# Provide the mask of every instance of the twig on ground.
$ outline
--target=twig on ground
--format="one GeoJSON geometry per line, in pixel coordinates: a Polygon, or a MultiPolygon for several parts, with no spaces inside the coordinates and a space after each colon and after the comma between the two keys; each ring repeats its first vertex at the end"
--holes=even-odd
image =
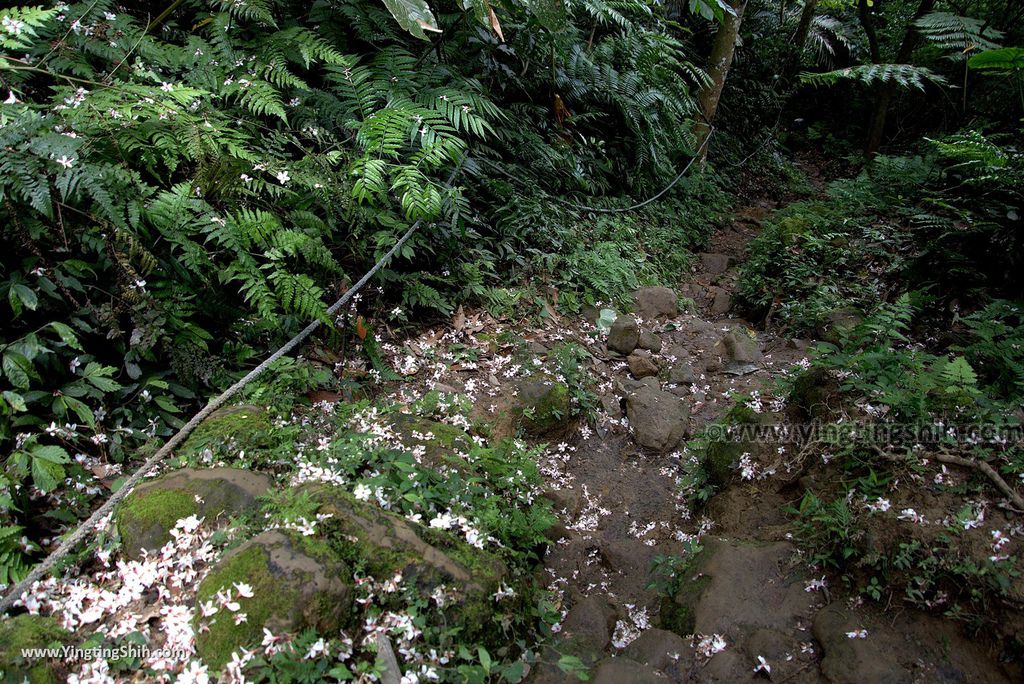
{"type": "MultiPolygon", "coordinates": [[[[1024,512],[1024,498],[1009,485],[994,468],[986,462],[962,457],[945,452],[939,452],[934,455],[935,460],[948,464],[957,465],[978,471],[984,474],[1016,507],[1015,512],[1024,512]]],[[[874,445],[873,450],[883,458],[892,462],[898,462],[905,463],[909,461],[908,457],[891,454],[874,445]]]]}

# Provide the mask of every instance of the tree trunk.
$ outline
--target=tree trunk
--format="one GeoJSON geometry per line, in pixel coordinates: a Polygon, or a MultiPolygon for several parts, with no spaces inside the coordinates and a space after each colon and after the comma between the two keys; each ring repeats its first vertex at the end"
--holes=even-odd
{"type": "Polygon", "coordinates": [[[793,41],[790,53],[782,75],[787,83],[796,73],[799,69],[801,58],[816,10],[818,0],[805,0],[800,19],[793,41]]]}
{"type": "Polygon", "coordinates": [[[872,63],[878,64],[882,62],[881,53],[875,24],[875,20],[867,0],[858,0],[858,17],[867,39],[869,48],[869,52],[872,63]]]}
{"type": "Polygon", "coordinates": [[[709,86],[702,88],[697,97],[701,111],[701,118],[696,127],[696,134],[699,152],[698,156],[702,164],[707,154],[707,147],[705,143],[711,131],[711,126],[716,114],[719,102],[734,55],[736,44],[743,15],[746,5],[746,0],[730,0],[730,4],[736,15],[727,14],[715,35],[709,59],[708,72],[711,82],[709,86]]]}
{"type": "MultiPolygon", "coordinates": [[[[897,92],[898,85],[891,80],[882,84],[878,89],[864,151],[865,157],[870,160],[877,154],[882,142],[888,111],[891,103],[897,92]]],[[[908,64],[918,41],[918,35],[913,27],[916,20],[932,11],[936,0],[921,0],[917,10],[908,24],[904,37],[897,52],[894,63],[901,64],[908,64]]]]}

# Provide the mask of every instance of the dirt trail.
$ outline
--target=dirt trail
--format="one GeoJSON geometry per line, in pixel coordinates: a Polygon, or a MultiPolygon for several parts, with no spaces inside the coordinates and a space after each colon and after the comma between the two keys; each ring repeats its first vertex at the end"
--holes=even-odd
{"type": "Polygon", "coordinates": [[[712,239],[706,252],[698,255],[692,276],[678,287],[678,294],[695,302],[692,311],[640,322],[641,340],[640,359],[600,350],[593,365],[605,413],[598,429],[585,438],[550,449],[544,468],[561,524],[543,566],[550,587],[561,592],[566,610],[558,639],[532,677],[536,682],[570,682],[575,678],[553,664],[564,654],[579,657],[597,683],[769,680],[811,682],[1001,681],[998,667],[982,649],[963,638],[952,623],[916,613],[885,615],[860,601],[833,597],[792,543],[784,511],[796,495],[782,450],[772,473],[763,464],[723,489],[700,512],[692,512],[680,490],[681,466],[695,456],[687,452],[685,439],[668,449],[648,448],[665,433],[660,420],[677,420],[675,401],[689,406],[689,435],[694,435],[733,406],[732,395],[760,392],[770,415],[772,378],[806,358],[807,343],[757,331],[751,322],[730,316],[739,267],[769,208],[768,203],[743,208],[712,239]],[[664,600],[650,585],[655,557],[678,556],[697,538],[704,549],[696,566],[687,569],[675,600],[664,600]]]}

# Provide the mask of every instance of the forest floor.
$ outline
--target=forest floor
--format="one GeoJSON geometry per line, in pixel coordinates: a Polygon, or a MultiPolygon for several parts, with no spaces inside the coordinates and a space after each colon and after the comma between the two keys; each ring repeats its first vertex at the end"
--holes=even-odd
{"type": "MultiPolygon", "coordinates": [[[[878,605],[828,585],[825,571],[812,565],[794,542],[792,520],[785,510],[800,503],[795,481],[808,470],[785,445],[740,456],[742,473],[695,512],[685,492],[686,463],[697,459],[685,441],[659,448],[683,405],[687,437],[698,435],[732,410],[738,397],[752,396],[768,415],[782,417],[787,398],[776,395],[777,380],[805,369],[812,341],[780,337],[748,320],[731,316],[731,300],[749,242],[761,231],[761,220],[779,204],[761,199],[739,209],[696,258],[690,277],[675,288],[690,310],[670,313],[656,288],[638,293],[639,345],[629,354],[610,350],[611,341],[594,335],[594,320],[557,319],[523,336],[521,346],[540,363],[552,348],[569,340],[584,346],[592,357],[585,367],[601,403],[596,427],[572,425],[530,440],[545,447],[541,470],[559,521],[543,564],[544,581],[561,599],[563,620],[555,643],[548,647],[532,681],[571,682],[576,677],[555,664],[568,653],[579,658],[600,684],[657,681],[823,681],[870,682],[1009,681],[992,650],[966,638],[956,623],[919,611],[878,605]],[[658,580],[672,559],[690,556],[699,547],[699,562],[682,567],[668,599],[658,580]]],[[[478,417],[497,422],[514,407],[518,384],[496,370],[489,373],[487,353],[475,368],[440,374],[429,381],[431,387],[463,392],[473,376],[490,385],[494,403],[478,406],[478,417]]],[[[454,331],[428,333],[429,343],[475,329],[492,329],[483,312],[460,316],[454,331]]],[[[824,182],[812,173],[812,185],[820,190],[824,182]]]]}
{"type": "MultiPolygon", "coordinates": [[[[636,313],[618,315],[612,325],[600,309],[578,317],[552,315],[533,330],[474,311],[459,310],[448,324],[383,343],[380,351],[403,378],[379,383],[369,406],[337,423],[333,416],[342,394],[317,392],[311,406],[274,420],[274,429],[298,429],[304,436],[275,457],[265,444],[239,449],[247,429],[238,420],[260,421],[260,407],[234,409],[220,417],[232,421],[224,447],[204,448],[176,465],[202,466],[184,478],[217,480],[249,502],[207,510],[213,489],[185,502],[209,520],[168,518],[172,533],[145,523],[156,544],[129,548],[131,509],[118,514],[121,550],[98,549],[94,567],[84,564],[79,576],[41,583],[22,604],[32,612],[58,616],[67,629],[93,626],[110,636],[143,632],[151,645],[199,642],[214,624],[208,577],[230,577],[237,551],[218,556],[215,546],[231,542],[207,527],[236,515],[263,531],[244,548],[258,541],[277,554],[281,525],[248,514],[260,492],[326,484],[355,492],[291,526],[315,541],[319,524],[334,516],[370,521],[371,543],[395,543],[379,532],[390,525],[415,542],[416,554],[459,575],[459,557],[440,551],[432,528],[412,535],[396,513],[394,493],[364,485],[387,467],[370,459],[346,474],[318,465],[310,454],[331,453],[331,442],[356,431],[393,449],[411,449],[417,464],[456,463],[452,475],[472,466],[460,443],[491,444],[519,435],[539,455],[540,493],[551,501],[557,518],[536,577],[550,591],[559,619],[528,673],[528,682],[573,682],[584,669],[597,684],[768,680],[778,682],[1012,682],[994,644],[969,640],[957,622],[904,605],[899,595],[865,600],[815,564],[796,539],[790,508],[798,505],[804,490],[838,477],[827,457],[787,443],[732,443],[718,467],[710,465],[713,488],[691,479],[708,465],[707,432],[743,411],[764,426],[789,422],[785,382],[808,368],[812,341],[782,337],[755,322],[732,316],[732,299],[749,244],[779,202],[761,198],[739,208],[696,257],[690,276],[674,288],[644,288],[634,293],[636,313]],[[558,382],[589,411],[557,411],[556,420],[532,430],[523,401],[544,399],[558,382]],[[446,407],[466,398],[470,409],[402,428],[401,413],[415,413],[417,403],[439,392],[446,407]],[[564,366],[566,345],[586,351],[564,366]],[[156,548],[172,537],[156,556],[138,555],[140,548],[156,548]]],[[[898,494],[892,486],[893,512],[877,529],[897,540],[911,533],[896,518],[898,495],[936,521],[956,513],[963,501],[933,497],[922,487],[898,494]]],[[[410,666],[435,667],[437,654],[417,652],[415,629],[396,645],[410,666]]],[[[359,580],[383,598],[408,572],[400,567],[359,580]]],[[[977,533],[983,547],[994,527],[1017,539],[1022,531],[995,509],[977,533]]],[[[327,586],[332,572],[295,546],[288,549],[327,586]]],[[[396,630],[373,615],[353,629],[365,631],[364,647],[379,630],[396,630]]],[[[453,520],[443,497],[423,510],[442,526],[453,520]]],[[[203,669],[189,654],[185,662],[143,662],[156,670],[203,669]]],[[[247,592],[277,591],[274,581],[260,584],[241,574],[247,592]]],[[[242,668],[252,654],[243,648],[231,655],[233,667],[242,668]]],[[[263,644],[269,657],[277,642],[268,631],[263,644]]],[[[229,588],[221,608],[237,611],[229,588]]],[[[510,595],[502,584],[493,601],[510,595]]],[[[369,376],[367,366],[346,370],[369,376]]],[[[359,601],[372,607],[373,593],[359,601]]],[[[101,671],[91,663],[81,673],[101,671]]]]}
{"type": "MultiPolygon", "coordinates": [[[[799,504],[791,468],[781,446],[777,463],[752,465],[749,474],[713,496],[701,513],[692,515],[681,495],[678,465],[689,457],[686,449],[666,455],[652,455],[637,448],[630,430],[617,426],[613,409],[609,429],[570,444],[554,475],[552,495],[566,532],[544,561],[553,586],[562,591],[570,608],[563,624],[566,644],[583,639],[592,650],[582,649],[597,665],[596,682],[659,681],[662,673],[674,681],[870,681],[875,682],[1008,681],[992,653],[965,638],[954,623],[918,611],[886,610],[828,587],[820,568],[811,567],[794,544],[787,507],[799,504]],[[662,612],[670,607],[658,593],[650,571],[660,557],[685,555],[697,540],[704,547],[699,564],[686,566],[678,603],[687,613],[684,623],[693,636],[689,643],[670,631],[650,627],[667,622],[662,612]]],[[[679,293],[696,301],[696,311],[661,322],[662,358],[687,364],[697,379],[688,389],[669,388],[691,401],[689,433],[696,434],[733,408],[733,397],[754,394],[766,405],[782,406],[786,399],[773,395],[774,380],[805,364],[810,341],[789,339],[756,330],[754,322],[729,316],[729,303],[746,250],[773,203],[765,201],[736,210],[729,225],[715,233],[688,281],[679,284],[679,293]],[[757,341],[754,372],[733,373],[721,336],[739,329],[757,341]]],[[[593,366],[601,384],[629,393],[636,382],[626,362],[601,359],[593,366]]],[[[538,681],[570,681],[550,667],[538,681]]]]}

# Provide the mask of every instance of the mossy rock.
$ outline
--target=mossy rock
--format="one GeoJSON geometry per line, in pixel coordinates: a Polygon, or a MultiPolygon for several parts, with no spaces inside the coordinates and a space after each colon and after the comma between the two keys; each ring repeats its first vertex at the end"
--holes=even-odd
{"type": "Polygon", "coordinates": [[[566,423],[570,413],[570,403],[569,390],[566,384],[543,373],[535,373],[519,382],[515,413],[521,418],[522,424],[528,433],[538,435],[549,433],[562,426],[566,423]]]}
{"type": "MultiPolygon", "coordinates": [[[[428,528],[374,506],[361,503],[342,490],[320,485],[304,488],[319,505],[318,513],[332,515],[318,526],[318,537],[306,540],[309,544],[320,545],[362,572],[383,580],[401,572],[406,583],[412,582],[421,596],[428,597],[437,586],[446,585],[449,589],[457,588],[458,594],[445,608],[447,623],[462,625],[461,638],[478,643],[499,644],[502,638],[500,631],[490,618],[495,612],[494,594],[503,582],[512,583],[506,566],[500,557],[486,550],[475,548],[452,532],[428,528]]],[[[517,590],[515,603],[524,610],[528,610],[529,592],[517,590]]],[[[511,610],[511,604],[502,606],[511,610]]]]}
{"type": "Polygon", "coordinates": [[[449,466],[461,471],[473,470],[459,454],[464,454],[470,451],[472,444],[471,440],[465,431],[457,427],[426,418],[404,413],[396,413],[389,416],[387,420],[402,444],[410,450],[420,447],[424,449],[422,457],[423,464],[436,469],[441,466],[449,466]]]}
{"type": "Polygon", "coordinates": [[[125,553],[131,558],[138,558],[144,550],[157,550],[172,539],[170,533],[178,520],[193,515],[200,515],[209,520],[222,516],[228,517],[237,515],[256,506],[258,497],[266,493],[274,483],[266,474],[233,468],[192,469],[188,468],[169,473],[137,486],[117,509],[116,522],[125,553]]]}
{"type": "Polygon", "coordinates": [[[525,340],[519,340],[512,353],[512,362],[527,367],[531,367],[536,366],[535,360],[543,362],[549,352],[548,348],[538,342],[525,340]]]}
{"type": "Polygon", "coordinates": [[[824,316],[817,329],[818,337],[822,340],[839,346],[843,341],[863,320],[863,313],[855,307],[845,306],[834,309],[824,316]]]}
{"type": "Polygon", "coordinates": [[[63,664],[58,659],[38,660],[29,660],[22,656],[23,649],[70,646],[73,642],[72,634],[60,626],[56,618],[36,615],[21,615],[11,618],[5,618],[0,621],[0,682],[28,682],[32,684],[48,684],[64,681],[65,671],[63,664]]]}
{"type": "MultiPolygon", "coordinates": [[[[755,454],[765,446],[765,442],[750,439],[740,433],[710,441],[706,447],[704,465],[711,483],[719,488],[726,487],[732,479],[736,464],[745,453],[755,454]]],[[[745,405],[736,404],[719,423],[727,429],[771,425],[775,414],[758,414],[745,405]]]]}
{"type": "Polygon", "coordinates": [[[175,451],[178,456],[191,457],[199,457],[206,448],[217,454],[229,448],[233,452],[243,451],[251,453],[269,449],[273,446],[273,427],[270,416],[264,408],[251,405],[237,405],[220,408],[203,421],[191,434],[182,446],[175,451]]]}
{"type": "Polygon", "coordinates": [[[274,530],[264,532],[225,555],[200,584],[197,594],[195,624],[205,623],[208,629],[196,629],[196,650],[210,668],[219,669],[230,660],[231,654],[240,648],[254,645],[262,639],[264,627],[275,634],[313,628],[324,634],[336,633],[347,625],[352,613],[351,571],[343,562],[326,554],[310,554],[302,544],[283,532],[274,530]],[[234,598],[241,604],[239,612],[246,614],[248,620],[236,625],[232,613],[223,608],[211,617],[201,617],[200,606],[209,600],[218,605],[216,593],[232,589],[234,598]],[[234,583],[244,583],[252,586],[253,598],[239,598],[234,583]]]}
{"type": "Polygon", "coordinates": [[[658,621],[659,627],[683,637],[693,634],[695,625],[695,614],[694,609],[701,595],[710,583],[710,578],[701,574],[701,569],[708,559],[703,550],[689,559],[681,573],[684,578],[673,595],[661,598],[658,621]]]}
{"type": "Polygon", "coordinates": [[[838,406],[839,387],[837,382],[830,377],[827,372],[819,368],[803,371],[795,379],[789,397],[789,404],[797,409],[800,413],[800,418],[817,420],[826,419],[833,413],[838,406]]]}

